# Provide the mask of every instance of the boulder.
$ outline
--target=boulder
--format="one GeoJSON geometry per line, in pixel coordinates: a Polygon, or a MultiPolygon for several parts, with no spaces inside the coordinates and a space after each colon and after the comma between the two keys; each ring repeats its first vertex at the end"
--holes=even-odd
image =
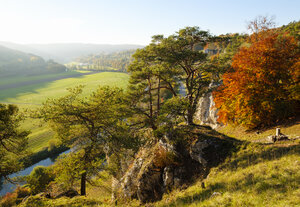
{"type": "Polygon", "coordinates": [[[126,198],[137,198],[143,203],[156,201],[161,199],[164,193],[175,188],[182,188],[192,182],[196,178],[200,177],[205,178],[208,174],[210,168],[216,166],[226,158],[233,146],[231,138],[226,139],[215,131],[205,127],[196,126],[186,129],[183,125],[178,131],[184,130],[188,132],[182,140],[190,140],[185,143],[171,143],[172,137],[165,137],[157,142],[154,146],[141,149],[125,174],[120,180],[122,196],[126,198]]]}

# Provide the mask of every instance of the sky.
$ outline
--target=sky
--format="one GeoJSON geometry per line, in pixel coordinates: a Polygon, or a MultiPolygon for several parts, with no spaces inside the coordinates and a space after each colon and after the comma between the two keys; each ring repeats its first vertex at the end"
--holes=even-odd
{"type": "Polygon", "coordinates": [[[275,16],[275,21],[278,26],[285,25],[292,21],[300,21],[300,0],[182,0],[0,0],[0,41],[5,41],[24,44],[33,43],[87,43],[110,44],[136,44],[145,45],[149,44],[153,35],[162,34],[168,36],[187,26],[198,26],[203,30],[208,30],[215,35],[230,33],[247,33],[246,24],[260,15],[265,16],[275,16]]]}

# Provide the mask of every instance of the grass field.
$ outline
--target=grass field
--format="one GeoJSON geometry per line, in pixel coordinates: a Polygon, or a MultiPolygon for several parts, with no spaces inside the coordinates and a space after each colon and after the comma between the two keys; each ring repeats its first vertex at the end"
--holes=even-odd
{"type": "Polygon", "coordinates": [[[269,135],[275,135],[276,129],[277,128],[281,128],[281,133],[288,135],[289,138],[292,139],[297,137],[300,136],[300,121],[298,120],[291,124],[279,125],[263,130],[262,130],[255,132],[251,131],[247,131],[245,127],[239,126],[229,126],[231,125],[220,127],[217,129],[219,132],[231,137],[234,137],[240,140],[243,140],[257,142],[264,142],[269,135]]]}
{"type": "Polygon", "coordinates": [[[66,88],[73,87],[80,85],[84,85],[86,86],[83,93],[84,95],[88,95],[91,92],[96,89],[98,85],[106,85],[122,87],[124,88],[126,86],[128,79],[128,75],[124,73],[110,72],[104,72],[102,73],[97,73],[78,77],[61,79],[62,80],[51,81],[40,83],[28,85],[1,90],[0,97],[0,102],[8,102],[22,104],[40,104],[48,98],[53,98],[61,96],[67,93],[66,88]]]}
{"type": "Polygon", "coordinates": [[[20,82],[25,82],[29,81],[38,80],[46,78],[60,77],[63,76],[69,76],[73,74],[84,73],[81,71],[70,71],[68,72],[56,73],[52,74],[34,75],[29,75],[23,76],[23,75],[7,77],[0,77],[0,86],[1,86],[13,83],[20,82]]]}
{"type": "MultiPolygon", "coordinates": [[[[78,77],[74,77],[51,81],[51,79],[59,77],[73,76],[74,74],[78,74],[78,72],[67,72],[65,73],[35,76],[15,77],[7,79],[3,78],[0,78],[0,82],[3,87],[6,84],[18,83],[18,87],[13,87],[8,89],[0,90],[0,102],[5,103],[12,103],[18,105],[21,112],[25,111],[27,109],[37,109],[48,98],[56,98],[64,95],[68,93],[67,88],[74,87],[78,85],[85,85],[83,92],[84,97],[88,95],[93,91],[96,90],[99,85],[104,85],[115,86],[124,88],[127,84],[129,76],[124,73],[108,72],[89,74],[82,74],[78,77]],[[33,83],[39,80],[45,80],[49,77],[50,81],[45,81],[41,83],[33,83]],[[21,82],[26,83],[24,86],[19,86],[21,82]],[[27,84],[32,80],[32,84],[27,84]]],[[[23,123],[21,127],[32,132],[29,136],[29,149],[34,152],[36,152],[48,146],[48,142],[52,139],[54,134],[45,123],[41,123],[40,120],[34,120],[29,118],[23,123]]]]}

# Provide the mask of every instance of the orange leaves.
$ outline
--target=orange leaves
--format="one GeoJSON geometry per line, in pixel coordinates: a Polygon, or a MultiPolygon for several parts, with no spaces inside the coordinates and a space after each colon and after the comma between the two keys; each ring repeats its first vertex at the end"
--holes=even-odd
{"type": "Polygon", "coordinates": [[[216,105],[219,109],[219,121],[225,123],[231,122],[237,124],[242,124],[250,128],[254,127],[270,125],[276,121],[296,114],[296,106],[299,101],[296,96],[290,94],[295,93],[296,84],[299,86],[299,51],[296,40],[286,34],[276,33],[273,29],[256,34],[256,38],[250,38],[251,46],[242,48],[234,57],[232,64],[233,72],[228,72],[223,75],[223,85],[214,94],[216,105]]]}

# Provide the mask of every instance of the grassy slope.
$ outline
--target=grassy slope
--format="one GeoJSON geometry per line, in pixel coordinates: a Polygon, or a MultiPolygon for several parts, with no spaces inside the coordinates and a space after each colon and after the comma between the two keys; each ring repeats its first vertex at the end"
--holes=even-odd
{"type": "MultiPolygon", "coordinates": [[[[263,206],[300,206],[300,139],[292,141],[288,141],[271,144],[244,142],[232,156],[219,166],[212,169],[209,175],[204,181],[205,185],[204,190],[201,186],[202,181],[198,180],[192,185],[186,189],[177,189],[165,195],[161,201],[145,205],[148,206],[158,206],[162,207],[171,206],[213,206],[217,207],[222,206],[263,206]]],[[[87,190],[88,195],[84,197],[52,199],[47,199],[36,196],[33,200],[40,201],[39,205],[44,206],[111,206],[109,190],[105,191],[103,187],[93,187],[89,186],[87,190]]],[[[296,124],[285,128],[281,126],[283,132],[289,131],[299,136],[299,130],[300,124],[296,124]]],[[[118,202],[118,206],[142,206],[138,201],[134,200],[126,202],[118,202]]],[[[239,128],[230,128],[231,132],[242,135],[240,139],[244,139],[245,132],[241,132],[239,128]]],[[[274,130],[271,129],[264,132],[273,134],[274,130]]],[[[109,187],[108,183],[99,185],[109,187]]],[[[245,133],[249,136],[255,134],[245,133]]],[[[34,202],[29,202],[29,206],[33,203],[34,202]]]]}
{"type": "Polygon", "coordinates": [[[262,130],[258,132],[260,133],[248,132],[244,128],[239,126],[237,127],[230,126],[222,127],[219,128],[218,131],[228,136],[235,137],[239,139],[239,140],[256,141],[265,141],[265,138],[270,135],[275,135],[276,128],[281,128],[281,133],[288,135],[289,135],[289,138],[295,138],[300,135],[300,122],[299,120],[295,122],[294,122],[289,125],[281,125],[275,126],[266,130],[262,130]]]}
{"type": "MultiPolygon", "coordinates": [[[[70,75],[78,73],[79,72],[74,71],[71,71],[67,72],[59,73],[47,74],[37,75],[33,75],[21,76],[23,75],[18,76],[2,77],[0,77],[0,86],[17,82],[24,82],[36,80],[47,78],[59,77],[62,76],[66,75],[70,75]]],[[[81,70],[80,73],[82,73],[81,70]]]]}
{"type": "MultiPolygon", "coordinates": [[[[155,203],[155,206],[300,206],[300,141],[299,140],[280,142],[274,144],[254,143],[244,143],[238,152],[234,153],[233,156],[221,165],[213,169],[204,181],[206,188],[202,189],[200,180],[185,190],[177,190],[165,195],[162,201],[155,203]],[[215,191],[216,196],[212,196],[215,191]]],[[[255,141],[259,140],[264,141],[266,136],[275,134],[275,127],[264,131],[258,134],[253,132],[247,132],[241,127],[226,126],[218,129],[223,133],[241,140],[247,141],[255,141]]],[[[300,135],[300,124],[297,122],[288,126],[276,126],[281,128],[282,133],[289,135],[290,138],[294,138],[300,135]]]]}
{"type": "Polygon", "coordinates": [[[199,181],[185,190],[181,191],[175,191],[165,196],[162,201],[156,203],[156,206],[300,206],[300,200],[300,147],[299,142],[297,145],[275,146],[265,146],[261,144],[251,144],[247,146],[234,155],[230,160],[228,160],[222,165],[212,170],[208,177],[204,180],[206,187],[205,189],[201,188],[201,182],[199,181]],[[216,195],[213,197],[214,191],[216,195]]]}
{"type": "Polygon", "coordinates": [[[54,81],[35,84],[10,89],[2,90],[0,97],[0,101],[5,102],[21,103],[34,104],[40,104],[48,98],[53,98],[61,96],[67,94],[66,88],[73,87],[81,84],[86,86],[84,90],[84,95],[87,95],[91,92],[96,89],[98,85],[108,85],[121,87],[125,87],[128,79],[128,75],[124,73],[115,73],[106,72],[102,73],[98,73],[90,75],[83,76],[75,78],[69,78],[61,80],[54,81]]]}
{"type": "MultiPolygon", "coordinates": [[[[1,90],[0,97],[0,102],[20,103],[16,105],[18,105],[22,111],[29,109],[38,108],[40,104],[48,98],[54,98],[65,95],[67,92],[66,88],[73,87],[81,84],[86,86],[83,93],[86,96],[96,89],[100,85],[105,85],[116,86],[125,88],[127,84],[128,79],[128,75],[124,73],[105,72],[103,73],[99,73],[88,75],[83,76],[75,78],[68,78],[60,80],[47,82],[9,89],[5,90],[1,90]]],[[[48,146],[48,142],[53,138],[54,133],[50,130],[46,124],[40,122],[39,120],[28,119],[22,124],[22,128],[32,131],[29,137],[29,149],[34,152],[39,151],[48,146]]],[[[19,77],[11,78],[7,83],[27,81],[34,80],[43,79],[49,75],[43,75],[41,76],[31,76],[19,77]]],[[[74,74],[71,71],[70,75],[74,74]]],[[[56,75],[62,75],[61,73],[56,75]]]]}

